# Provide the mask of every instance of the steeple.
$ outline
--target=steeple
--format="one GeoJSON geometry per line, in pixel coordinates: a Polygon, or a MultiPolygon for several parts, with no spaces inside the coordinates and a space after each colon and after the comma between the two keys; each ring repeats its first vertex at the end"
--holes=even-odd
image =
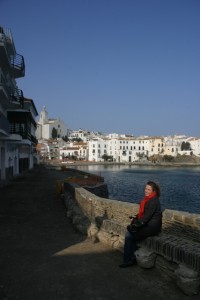
{"type": "Polygon", "coordinates": [[[46,107],[44,106],[40,114],[39,123],[44,125],[45,124],[48,122],[48,112],[46,111],[46,107]]]}

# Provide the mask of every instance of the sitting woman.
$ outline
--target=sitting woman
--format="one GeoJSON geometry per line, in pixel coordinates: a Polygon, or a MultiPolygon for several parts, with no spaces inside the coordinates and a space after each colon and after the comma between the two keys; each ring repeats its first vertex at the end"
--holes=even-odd
{"type": "Polygon", "coordinates": [[[150,236],[156,235],[161,231],[162,223],[162,215],[160,203],[159,199],[160,195],[160,187],[154,182],[150,181],[146,183],[145,192],[145,196],[140,204],[139,211],[138,215],[135,217],[131,217],[131,224],[127,226],[127,231],[125,236],[124,253],[124,259],[123,263],[118,266],[124,268],[131,266],[136,264],[136,258],[134,253],[137,249],[137,241],[140,241],[150,236]]]}

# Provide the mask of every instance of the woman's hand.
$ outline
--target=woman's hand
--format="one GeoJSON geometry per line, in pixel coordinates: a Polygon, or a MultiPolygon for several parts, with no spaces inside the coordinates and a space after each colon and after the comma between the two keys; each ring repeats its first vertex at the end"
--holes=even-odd
{"type": "Polygon", "coordinates": [[[138,220],[137,220],[133,223],[132,227],[133,226],[137,229],[138,229],[144,226],[144,223],[138,220]]]}
{"type": "Polygon", "coordinates": [[[129,216],[129,218],[131,222],[131,224],[135,223],[136,219],[137,221],[137,216],[129,216]]]}

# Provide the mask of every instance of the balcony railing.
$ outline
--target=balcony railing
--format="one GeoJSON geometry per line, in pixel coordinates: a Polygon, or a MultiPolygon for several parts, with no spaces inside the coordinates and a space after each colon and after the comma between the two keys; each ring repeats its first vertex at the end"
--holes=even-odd
{"type": "Polygon", "coordinates": [[[22,55],[18,54],[15,54],[17,55],[11,57],[11,61],[10,61],[12,69],[12,74],[14,78],[19,78],[25,76],[25,68],[24,57],[22,55]]]}
{"type": "Polygon", "coordinates": [[[14,42],[12,36],[11,30],[9,28],[1,27],[0,28],[0,42],[3,42],[7,52],[8,56],[12,55],[16,53],[14,42]]]}
{"type": "Polygon", "coordinates": [[[13,103],[20,104],[21,108],[22,107],[24,106],[24,98],[22,90],[15,88],[10,88],[9,91],[10,89],[10,94],[9,92],[10,97],[10,101],[13,103]]]}
{"type": "Polygon", "coordinates": [[[17,134],[21,136],[23,140],[24,139],[27,139],[31,141],[31,135],[30,131],[27,131],[29,130],[23,128],[23,127],[18,126],[19,124],[10,123],[10,128],[9,130],[10,134],[17,134]]]}
{"type": "Polygon", "coordinates": [[[24,59],[22,55],[16,53],[14,42],[12,36],[10,29],[0,27],[0,45],[1,53],[0,51],[1,57],[0,55],[1,61],[1,65],[2,65],[7,68],[11,68],[11,70],[13,78],[17,78],[24,77],[25,75],[25,66],[24,59]]]}

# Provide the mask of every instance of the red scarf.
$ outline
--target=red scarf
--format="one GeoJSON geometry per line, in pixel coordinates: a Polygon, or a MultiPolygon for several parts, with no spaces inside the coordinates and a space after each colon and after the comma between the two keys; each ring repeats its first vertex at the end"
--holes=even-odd
{"type": "Polygon", "coordinates": [[[145,196],[142,200],[140,204],[139,212],[138,217],[138,219],[141,219],[144,215],[144,211],[146,203],[157,195],[156,191],[154,191],[154,192],[149,195],[150,196],[145,196]]]}

